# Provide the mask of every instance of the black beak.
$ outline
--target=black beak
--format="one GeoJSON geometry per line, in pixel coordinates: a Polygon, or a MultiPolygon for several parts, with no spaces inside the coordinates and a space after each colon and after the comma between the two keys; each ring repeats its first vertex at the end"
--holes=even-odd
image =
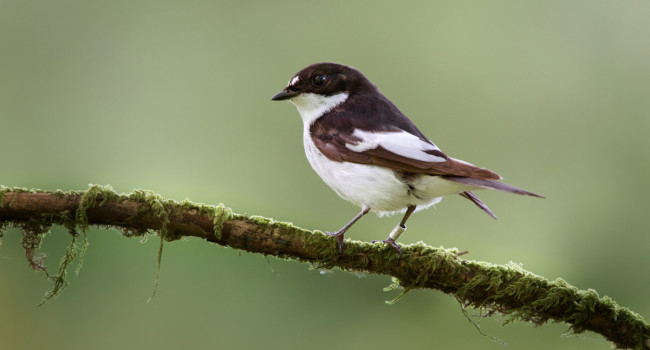
{"type": "Polygon", "coordinates": [[[295,97],[301,92],[284,90],[272,96],[271,100],[276,101],[280,101],[289,99],[295,97]]]}

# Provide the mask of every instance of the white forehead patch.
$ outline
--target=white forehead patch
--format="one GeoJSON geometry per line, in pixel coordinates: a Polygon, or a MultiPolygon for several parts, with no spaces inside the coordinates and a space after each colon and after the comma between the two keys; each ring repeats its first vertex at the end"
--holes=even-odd
{"type": "Polygon", "coordinates": [[[296,84],[299,80],[299,76],[296,76],[290,80],[287,86],[292,86],[296,84]]]}

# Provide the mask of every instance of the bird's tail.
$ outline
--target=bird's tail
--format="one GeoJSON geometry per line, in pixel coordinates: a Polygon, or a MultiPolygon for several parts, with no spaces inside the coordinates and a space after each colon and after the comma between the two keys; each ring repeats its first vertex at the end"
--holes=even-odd
{"type": "Polygon", "coordinates": [[[479,188],[497,190],[522,195],[534,196],[535,197],[544,198],[543,196],[536,194],[496,180],[474,178],[470,177],[449,176],[445,176],[444,179],[451,181],[479,188]]]}
{"type": "Polygon", "coordinates": [[[495,214],[472,192],[470,191],[466,191],[459,194],[460,195],[468,199],[478,206],[481,209],[489,215],[496,220],[497,218],[495,214]]]}
{"type": "MultiPolygon", "coordinates": [[[[465,177],[451,176],[446,176],[445,179],[474,187],[487,189],[491,189],[523,195],[534,196],[534,197],[545,198],[542,196],[531,192],[494,180],[465,177]]],[[[459,194],[462,196],[470,200],[486,213],[495,219],[498,219],[493,212],[471,191],[466,191],[459,194]]]]}

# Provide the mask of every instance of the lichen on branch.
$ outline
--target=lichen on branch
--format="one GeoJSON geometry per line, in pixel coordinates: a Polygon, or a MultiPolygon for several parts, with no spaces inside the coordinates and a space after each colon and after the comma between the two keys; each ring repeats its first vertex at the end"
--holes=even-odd
{"type": "Polygon", "coordinates": [[[91,185],[87,191],[48,191],[0,186],[0,238],[7,227],[17,227],[23,231],[23,244],[30,266],[36,270],[45,269],[38,251],[42,238],[53,224],[65,226],[71,236],[71,242],[61,261],[58,274],[54,276],[55,286],[48,296],[55,296],[67,283],[65,279],[68,266],[85,250],[86,243],[85,232],[90,225],[119,228],[126,236],[143,235],[154,231],[166,242],[189,236],[197,237],[213,243],[247,251],[310,263],[321,268],[337,268],[393,276],[396,285],[407,291],[422,288],[436,289],[455,297],[462,306],[480,308],[485,315],[496,313],[505,315],[505,322],[524,321],[539,325],[549,321],[566,322],[574,333],[591,331],[601,334],[619,348],[650,349],[650,326],[637,314],[619,305],[607,296],[601,298],[595,290],[579,290],[561,279],[551,281],[527,271],[517,264],[500,265],[461,259],[456,249],[434,248],[421,243],[403,246],[403,256],[399,260],[392,247],[349,240],[343,255],[339,255],[335,239],[317,231],[304,230],[291,224],[257,216],[248,216],[237,214],[223,204],[217,206],[193,203],[188,200],[179,202],[165,199],[151,191],[136,190],[129,194],[118,194],[109,186],[91,185]]]}

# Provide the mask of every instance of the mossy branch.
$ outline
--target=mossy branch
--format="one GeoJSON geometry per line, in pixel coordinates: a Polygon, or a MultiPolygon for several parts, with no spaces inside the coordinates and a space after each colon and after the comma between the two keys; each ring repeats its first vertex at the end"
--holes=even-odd
{"type": "Polygon", "coordinates": [[[43,235],[48,232],[52,224],[63,225],[71,233],[73,240],[64,257],[59,275],[54,277],[55,282],[64,284],[65,268],[75,256],[80,231],[84,233],[89,225],[118,227],[126,236],[143,235],[150,231],[157,231],[163,239],[170,241],[186,236],[196,237],[221,245],[256,253],[307,262],[322,268],[338,268],[392,276],[405,291],[418,288],[436,289],[453,296],[465,307],[479,307],[489,314],[498,313],[507,315],[507,321],[521,320],[540,325],[550,320],[569,324],[573,332],[580,333],[588,330],[601,334],[619,348],[650,349],[650,326],[637,314],[617,304],[609,297],[600,297],[595,290],[579,290],[560,279],[551,281],[527,271],[516,264],[500,265],[460,259],[455,249],[432,248],[421,243],[403,246],[404,255],[400,260],[390,246],[347,240],[344,255],[338,256],[335,239],[320,232],[301,229],[289,223],[279,222],[266,218],[236,214],[222,204],[215,206],[167,200],[149,191],[137,190],[130,194],[118,194],[109,186],[92,186],[86,191],[69,192],[0,187],[0,238],[5,227],[11,226],[23,229],[23,243],[30,265],[36,269],[43,269],[42,258],[36,253],[43,235]]]}

